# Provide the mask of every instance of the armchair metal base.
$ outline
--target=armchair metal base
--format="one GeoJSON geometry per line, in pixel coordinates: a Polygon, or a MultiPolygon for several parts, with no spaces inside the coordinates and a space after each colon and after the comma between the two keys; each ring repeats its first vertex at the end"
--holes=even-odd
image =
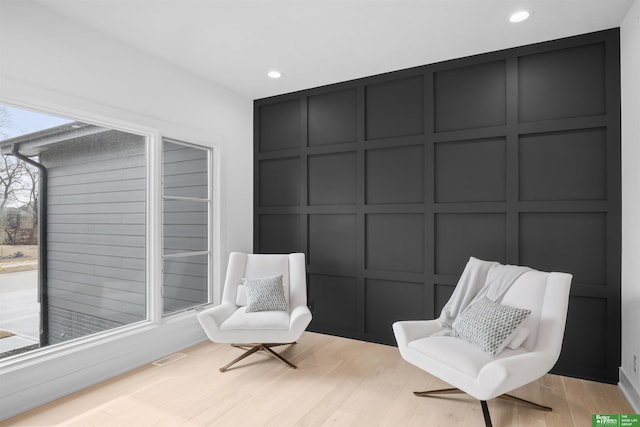
{"type": "Polygon", "coordinates": [[[282,356],[271,349],[273,347],[296,344],[294,343],[267,343],[245,344],[231,344],[234,347],[243,349],[247,351],[223,367],[218,369],[223,373],[233,365],[251,355],[259,351],[262,351],[294,369],[298,368],[282,356]]]}
{"type": "MultiPolygon", "coordinates": [[[[512,401],[546,411],[552,411],[551,407],[544,406],[536,403],[507,394],[502,394],[496,398],[500,399],[512,401]]],[[[445,389],[433,390],[430,391],[414,392],[414,395],[421,397],[430,397],[443,394],[456,394],[465,393],[461,390],[456,388],[449,388],[445,389]]],[[[492,427],[492,424],[486,400],[480,401],[482,408],[484,418],[486,427],[492,427]]]]}

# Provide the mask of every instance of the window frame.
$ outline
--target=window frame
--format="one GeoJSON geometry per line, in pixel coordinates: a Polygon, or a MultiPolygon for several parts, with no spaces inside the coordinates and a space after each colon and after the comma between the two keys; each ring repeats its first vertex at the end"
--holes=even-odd
{"type": "Polygon", "coordinates": [[[9,370],[19,369],[24,366],[32,365],[74,352],[81,351],[144,331],[148,330],[154,323],[158,323],[153,313],[155,304],[154,287],[156,272],[156,257],[157,251],[154,246],[152,229],[157,221],[157,211],[154,211],[157,198],[153,189],[157,183],[154,171],[156,167],[154,148],[159,137],[158,133],[140,126],[135,126],[103,118],[97,119],[87,119],[81,114],[65,112],[12,102],[0,99],[1,104],[42,114],[63,117],[100,127],[132,134],[142,137],[144,141],[145,165],[146,172],[145,197],[145,273],[146,309],[145,318],[135,322],[58,343],[48,345],[0,359],[0,374],[9,370]]]}
{"type": "Polygon", "coordinates": [[[203,145],[161,135],[159,139],[160,163],[160,211],[159,219],[161,232],[158,256],[160,271],[159,302],[156,308],[160,318],[167,318],[193,310],[197,310],[214,302],[214,274],[217,270],[214,264],[217,252],[213,250],[217,235],[214,223],[216,204],[214,200],[216,194],[214,182],[215,147],[203,145]],[[165,247],[164,222],[165,218],[164,201],[176,201],[197,202],[206,203],[207,209],[207,251],[182,252],[177,254],[164,254],[165,247]],[[169,312],[164,312],[164,264],[165,260],[184,258],[201,255],[207,255],[207,277],[206,281],[207,291],[207,298],[204,302],[169,312]],[[164,195],[165,167],[164,147],[165,143],[169,143],[189,148],[204,150],[207,154],[207,199],[193,197],[164,195]]]}
{"type": "MultiPolygon", "coordinates": [[[[28,110],[39,113],[71,118],[82,122],[138,135],[145,139],[146,170],[146,234],[145,238],[146,248],[145,254],[146,278],[146,318],[137,322],[67,341],[39,348],[0,359],[0,376],[51,361],[68,358],[71,354],[90,352],[104,345],[111,345],[122,340],[126,341],[139,334],[145,337],[155,328],[167,326],[173,328],[183,324],[191,324],[196,312],[206,305],[219,303],[220,299],[220,220],[220,192],[219,185],[220,169],[219,146],[209,141],[210,136],[198,134],[194,137],[188,131],[184,138],[169,137],[160,129],[99,115],[90,114],[83,110],[76,110],[72,108],[62,108],[57,105],[35,105],[0,97],[0,103],[15,108],[28,110]],[[162,141],[166,139],[207,150],[208,154],[208,236],[208,302],[163,316],[162,277],[163,251],[162,234],[163,225],[162,198],[162,141]],[[195,141],[186,144],[183,140],[195,141]]],[[[182,133],[174,131],[165,133],[182,133]]]]}

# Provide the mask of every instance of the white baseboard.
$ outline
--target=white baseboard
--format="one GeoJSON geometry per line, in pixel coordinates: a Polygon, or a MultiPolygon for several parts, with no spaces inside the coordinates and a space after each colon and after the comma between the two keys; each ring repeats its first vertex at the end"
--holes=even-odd
{"type": "Polygon", "coordinates": [[[633,385],[629,379],[625,374],[622,368],[620,368],[619,373],[619,381],[618,385],[621,390],[625,396],[636,413],[640,413],[640,392],[635,389],[633,385]]]}

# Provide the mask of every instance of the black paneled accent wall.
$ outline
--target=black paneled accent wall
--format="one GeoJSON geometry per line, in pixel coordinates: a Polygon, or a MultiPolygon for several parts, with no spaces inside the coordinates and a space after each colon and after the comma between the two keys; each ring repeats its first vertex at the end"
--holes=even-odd
{"type": "Polygon", "coordinates": [[[554,372],[615,383],[620,362],[620,247],[621,233],[619,31],[615,29],[414,68],[255,101],[255,251],[260,253],[301,252],[307,253],[309,302],[314,315],[310,330],[394,345],[391,323],[400,319],[430,319],[438,316],[470,256],[549,271],[566,271],[574,276],[563,352],[554,372]]]}

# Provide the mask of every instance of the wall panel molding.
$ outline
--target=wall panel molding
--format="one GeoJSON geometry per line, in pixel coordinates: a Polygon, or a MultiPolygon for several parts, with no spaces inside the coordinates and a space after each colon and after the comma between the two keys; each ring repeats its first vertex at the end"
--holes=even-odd
{"type": "Polygon", "coordinates": [[[555,373],[617,383],[620,360],[620,274],[621,252],[620,89],[619,30],[615,29],[407,69],[255,101],[255,171],[254,250],[258,252],[306,252],[309,275],[309,302],[314,315],[310,330],[394,345],[391,324],[394,320],[437,317],[451,294],[469,256],[550,271],[566,271],[574,275],[564,349],[555,373]]]}

